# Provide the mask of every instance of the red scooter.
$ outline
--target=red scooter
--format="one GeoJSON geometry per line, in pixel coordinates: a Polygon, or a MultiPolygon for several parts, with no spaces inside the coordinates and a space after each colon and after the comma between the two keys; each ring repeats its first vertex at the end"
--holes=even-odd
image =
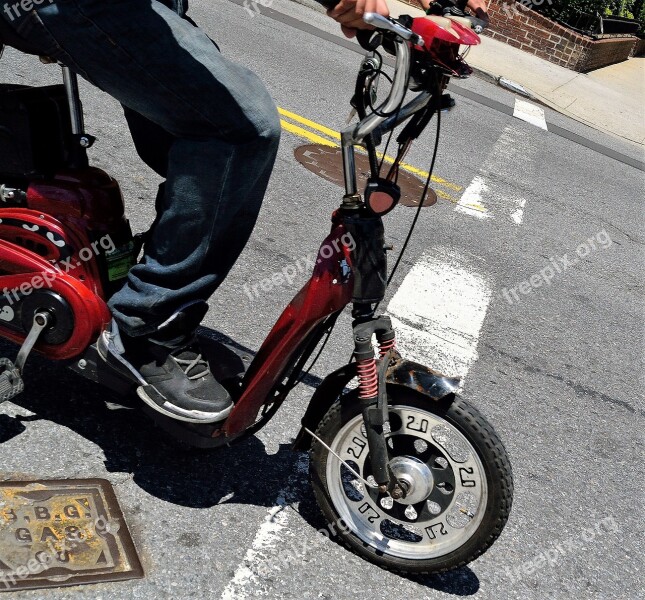
{"type": "MultiPolygon", "coordinates": [[[[459,54],[460,46],[480,43],[467,21],[432,18],[394,20],[369,13],[364,19],[376,28],[361,39],[368,53],[362,62],[352,102],[360,120],[341,133],[345,191],[340,207],[333,213],[331,232],[322,244],[312,277],[286,308],[247,369],[230,348],[215,343],[210,360],[215,376],[230,392],[236,406],[224,422],[200,426],[170,419],[141,404],[154,422],[183,443],[202,448],[217,448],[253,435],[270,420],[302,377],[311,356],[329,335],[341,311],[352,304],[354,355],[347,365],[326,377],[313,395],[294,449],[310,452],[311,478],[316,498],[328,522],[348,524],[337,533],[347,547],[376,564],[404,573],[436,573],[464,565],[484,552],[499,537],[510,512],[513,485],[510,464],[502,443],[486,419],[456,394],[460,381],[403,358],[397,351],[395,334],[389,318],[376,312],[387,286],[383,216],[395,207],[401,194],[397,185],[398,166],[412,141],[453,102],[444,91],[450,77],[467,77],[471,71],[459,54]],[[376,149],[384,136],[403,123],[395,162],[383,178],[376,149]],[[381,47],[396,58],[389,96],[376,107],[376,85],[383,72],[381,47]],[[363,196],[357,191],[354,146],[361,146],[368,156],[372,173],[363,196]],[[417,94],[406,104],[409,89],[417,94]]],[[[85,133],[76,77],[63,66],[64,85],[41,88],[6,86],[0,89],[0,336],[21,345],[16,362],[0,358],[0,404],[22,392],[25,361],[33,349],[50,360],[66,362],[74,371],[121,394],[132,394],[132,383],[107,374],[94,344],[111,319],[106,300],[119,288],[138,255],[141,246],[131,233],[118,183],[102,171],[88,166],[87,151],[94,139],[85,133]]],[[[33,49],[0,28],[4,41],[28,53],[33,49]]]]}

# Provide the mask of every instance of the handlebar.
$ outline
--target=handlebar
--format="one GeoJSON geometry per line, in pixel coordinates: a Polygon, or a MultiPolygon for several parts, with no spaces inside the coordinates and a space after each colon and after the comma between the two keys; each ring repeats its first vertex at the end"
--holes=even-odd
{"type": "Polygon", "coordinates": [[[363,18],[365,22],[379,30],[395,34],[393,41],[396,59],[394,76],[390,93],[383,103],[372,113],[358,123],[341,132],[341,143],[345,168],[344,175],[347,196],[356,194],[356,180],[354,146],[361,143],[371,134],[379,136],[384,132],[394,128],[427,105],[431,98],[430,92],[424,91],[418,94],[416,98],[405,106],[401,106],[407,90],[411,65],[411,43],[421,47],[423,40],[416,34],[402,24],[391,19],[375,13],[366,13],[363,18]]]}
{"type": "MultiPolygon", "coordinates": [[[[424,89],[405,105],[403,103],[410,81],[413,47],[420,48],[424,46],[424,39],[402,23],[376,13],[365,13],[363,20],[378,31],[383,33],[388,40],[388,51],[394,50],[395,60],[395,69],[389,96],[373,112],[345,130],[341,132],[341,142],[343,157],[346,196],[355,196],[357,191],[354,146],[362,144],[371,136],[367,148],[372,148],[383,135],[425,108],[431,100],[433,92],[424,89]]],[[[481,20],[474,17],[465,17],[474,28],[481,24],[481,20]]],[[[368,44],[363,47],[375,49],[368,44]]],[[[375,41],[377,47],[380,42],[375,41]]]]}
{"type": "Polygon", "coordinates": [[[463,25],[464,27],[472,29],[478,34],[488,27],[488,21],[481,19],[471,15],[462,15],[444,14],[444,17],[453,21],[455,21],[463,25]]]}
{"type": "Polygon", "coordinates": [[[406,93],[410,70],[410,46],[407,41],[417,44],[416,37],[423,43],[418,36],[409,29],[399,23],[375,13],[365,13],[364,18],[365,22],[372,25],[378,29],[395,33],[394,45],[396,59],[394,77],[390,93],[385,101],[378,107],[376,111],[358,124],[353,133],[354,143],[359,143],[387,119],[383,116],[393,113],[400,105],[406,93]]]}

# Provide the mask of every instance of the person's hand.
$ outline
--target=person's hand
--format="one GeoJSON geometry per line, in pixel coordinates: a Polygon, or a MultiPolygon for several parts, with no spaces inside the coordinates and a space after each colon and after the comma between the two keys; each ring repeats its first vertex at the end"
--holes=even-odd
{"type": "Polygon", "coordinates": [[[334,8],[327,11],[329,16],[341,24],[342,30],[346,37],[350,38],[354,37],[356,33],[356,29],[372,29],[372,27],[366,24],[362,18],[365,13],[372,12],[385,16],[389,16],[389,10],[385,0],[341,0],[334,8]]]}
{"type": "Polygon", "coordinates": [[[487,9],[487,3],[483,0],[469,0],[467,4],[467,8],[472,12],[474,16],[484,21],[488,26],[489,20],[487,9]]]}

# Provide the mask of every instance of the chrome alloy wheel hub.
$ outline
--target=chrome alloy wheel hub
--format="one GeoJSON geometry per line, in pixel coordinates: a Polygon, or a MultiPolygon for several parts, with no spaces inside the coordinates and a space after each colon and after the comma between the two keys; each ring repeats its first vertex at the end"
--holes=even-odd
{"type": "Polygon", "coordinates": [[[430,468],[422,461],[414,457],[406,456],[396,457],[390,461],[389,465],[399,483],[405,492],[404,496],[394,501],[407,505],[412,505],[422,501],[429,497],[434,487],[434,480],[430,468]]]}

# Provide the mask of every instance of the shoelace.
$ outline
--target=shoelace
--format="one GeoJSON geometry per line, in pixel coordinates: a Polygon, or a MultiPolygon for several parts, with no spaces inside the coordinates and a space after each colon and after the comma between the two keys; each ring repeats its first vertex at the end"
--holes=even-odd
{"type": "MultiPolygon", "coordinates": [[[[202,354],[198,353],[194,359],[183,359],[173,355],[173,358],[182,369],[190,381],[191,380],[196,380],[208,376],[211,372],[208,361],[204,359],[202,354]],[[190,372],[197,367],[202,367],[204,371],[201,371],[196,374],[191,375],[190,372]]],[[[181,350],[186,352],[186,349],[181,350]]]]}

